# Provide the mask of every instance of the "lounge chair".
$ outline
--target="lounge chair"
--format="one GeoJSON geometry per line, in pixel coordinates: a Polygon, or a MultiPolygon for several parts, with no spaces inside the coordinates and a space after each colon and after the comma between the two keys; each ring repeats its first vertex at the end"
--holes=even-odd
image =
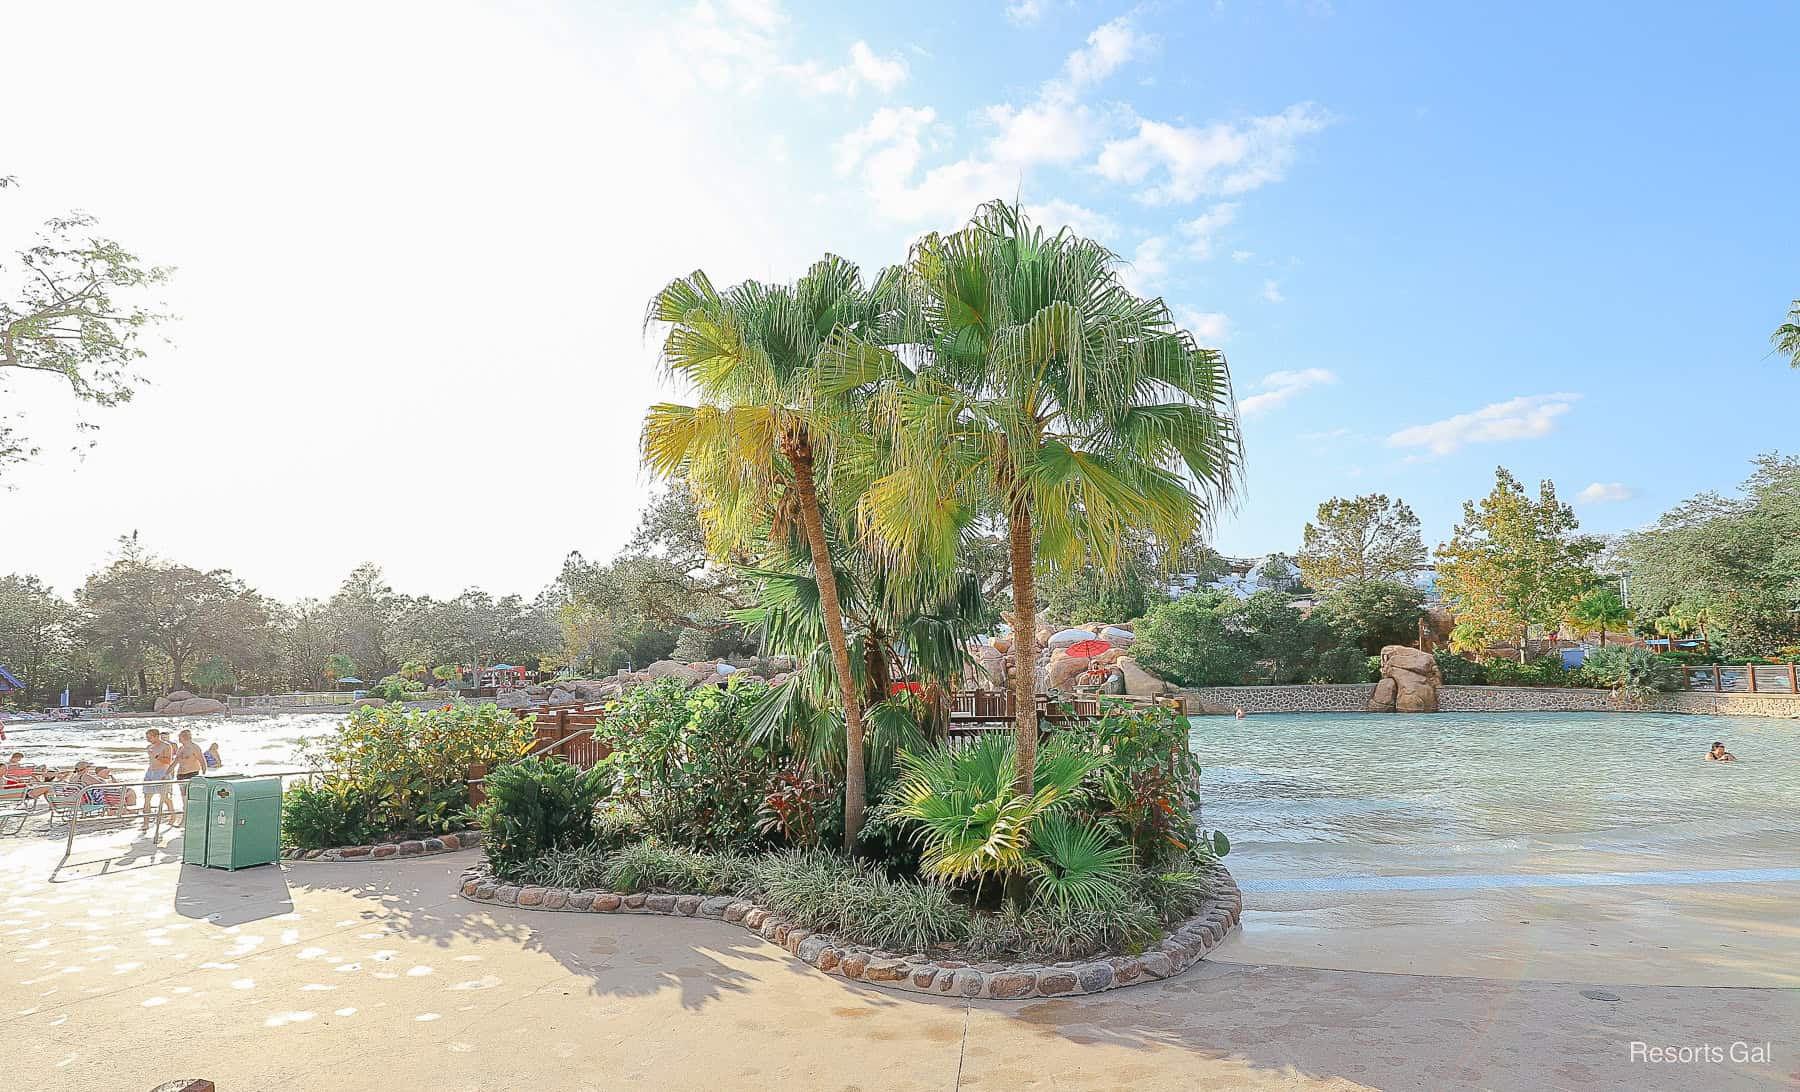
{"type": "Polygon", "coordinates": [[[0,836],[16,835],[21,832],[31,815],[37,810],[40,794],[32,795],[30,791],[42,781],[43,770],[25,767],[10,767],[0,771],[0,836]]]}

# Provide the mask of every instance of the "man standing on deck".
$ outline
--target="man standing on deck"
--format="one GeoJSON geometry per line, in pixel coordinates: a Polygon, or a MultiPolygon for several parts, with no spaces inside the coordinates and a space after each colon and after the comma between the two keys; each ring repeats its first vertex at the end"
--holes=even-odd
{"type": "Polygon", "coordinates": [[[167,784],[156,784],[171,779],[175,747],[164,739],[159,729],[152,728],[146,731],[147,749],[147,766],[144,778],[144,816],[140,828],[140,833],[147,832],[150,821],[153,800],[158,810],[174,810],[167,784]]]}

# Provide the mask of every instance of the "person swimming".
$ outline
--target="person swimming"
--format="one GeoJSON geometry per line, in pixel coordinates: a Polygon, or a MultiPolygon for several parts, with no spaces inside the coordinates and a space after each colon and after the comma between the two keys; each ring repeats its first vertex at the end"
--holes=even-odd
{"type": "Polygon", "coordinates": [[[1246,713],[1241,705],[1234,708],[1234,717],[1237,719],[1243,719],[1246,717],[1246,713]]]}
{"type": "Polygon", "coordinates": [[[1736,761],[1735,755],[1727,751],[1721,741],[1715,741],[1705,757],[1707,761],[1728,762],[1736,761]]]}

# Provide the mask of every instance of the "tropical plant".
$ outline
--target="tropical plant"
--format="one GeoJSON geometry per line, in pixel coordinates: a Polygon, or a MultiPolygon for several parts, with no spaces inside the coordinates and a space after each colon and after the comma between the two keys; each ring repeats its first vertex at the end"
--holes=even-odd
{"type": "Polygon", "coordinates": [[[1682,687],[1681,668],[1675,663],[1665,660],[1643,647],[1605,646],[1588,652],[1579,673],[1581,679],[1590,685],[1606,688],[1634,700],[1640,700],[1656,693],[1676,691],[1682,687]]]}
{"type": "Polygon", "coordinates": [[[1058,732],[1106,758],[1096,777],[1106,804],[1104,819],[1117,828],[1123,840],[1133,849],[1139,867],[1156,868],[1187,855],[1200,840],[1194,814],[1200,803],[1197,790],[1201,769],[1187,742],[1191,725],[1179,712],[1163,706],[1144,707],[1116,701],[1103,701],[1101,718],[1073,724],[1058,732]]]}
{"type": "MultiPolygon", "coordinates": [[[[1119,281],[1117,255],[1066,230],[1048,237],[1015,206],[992,201],[962,231],[920,239],[895,277],[896,319],[874,338],[848,327],[833,337],[831,390],[847,391],[882,385],[873,402],[886,448],[860,502],[871,534],[893,564],[903,570],[952,574],[959,543],[981,513],[1006,523],[1016,633],[1036,631],[1035,567],[1118,569],[1127,543],[1152,535],[1159,542],[1188,542],[1238,481],[1241,450],[1228,373],[1222,353],[1201,347],[1175,322],[1163,300],[1137,298],[1119,281]]],[[[1035,648],[1029,639],[1014,644],[1016,772],[1022,794],[1032,793],[1036,775],[1035,648]]]]}
{"type": "Polygon", "coordinates": [[[1047,819],[1082,805],[1081,782],[1104,765],[1106,759],[1076,741],[1059,735],[1051,737],[1040,755],[1037,783],[1029,794],[1019,788],[1016,747],[1011,739],[989,736],[965,747],[937,746],[921,753],[904,752],[900,758],[902,775],[888,794],[888,809],[895,818],[915,824],[914,836],[922,851],[922,869],[927,875],[953,882],[975,881],[979,900],[982,885],[989,879],[1008,881],[1036,875],[1041,885],[1047,873],[1041,861],[1043,849],[1034,842],[1034,831],[1047,819]]]}
{"type": "Polygon", "coordinates": [[[765,684],[733,676],[724,687],[706,686],[688,692],[680,679],[666,677],[647,687],[640,687],[613,704],[595,734],[612,749],[610,763],[618,782],[615,801],[648,835],[679,847],[707,850],[743,849],[760,842],[760,814],[768,788],[783,756],[750,738],[749,720],[765,689],[765,684]]]}
{"type": "Polygon", "coordinates": [[[877,306],[853,263],[828,255],[792,287],[747,282],[720,293],[703,271],[672,281],[650,303],[649,320],[666,328],[661,359],[671,374],[694,386],[701,402],[693,407],[663,402],[652,407],[643,427],[642,447],[645,464],[659,475],[687,480],[700,500],[710,543],[717,555],[728,556],[750,539],[762,539],[765,528],[799,523],[809,547],[845,722],[846,847],[855,845],[866,807],[863,762],[863,707],[854,680],[834,561],[828,546],[819,491],[833,471],[833,439],[844,412],[844,394],[830,395],[818,381],[819,351],[837,330],[853,331],[875,319],[877,306]]]}
{"type": "Polygon", "coordinates": [[[1434,653],[1434,658],[1442,678],[1447,685],[1483,685],[1487,680],[1483,664],[1446,649],[1440,649],[1434,653]]]}
{"type": "Polygon", "coordinates": [[[476,812],[485,834],[483,847],[497,874],[505,876],[546,853],[584,849],[595,845],[594,813],[610,789],[610,771],[604,764],[582,771],[561,758],[527,757],[489,771],[485,780],[487,799],[476,812]]]}
{"type": "Polygon", "coordinates": [[[1788,358],[1791,366],[1800,369],[1800,298],[1792,302],[1786,321],[1779,325],[1771,336],[1771,341],[1775,348],[1775,352],[1788,358]]]}
{"type": "Polygon", "coordinates": [[[1611,587],[1601,587],[1586,593],[1569,605],[1566,620],[1581,632],[1598,632],[1600,646],[1604,647],[1609,629],[1616,632],[1623,630],[1632,620],[1633,614],[1611,587]]]}
{"type": "Polygon", "coordinates": [[[803,764],[795,764],[776,772],[765,794],[759,814],[758,829],[766,835],[777,837],[790,846],[814,846],[818,842],[822,809],[833,795],[831,785],[818,778],[803,764]]]}
{"type": "Polygon", "coordinates": [[[1329,650],[1319,656],[1317,675],[1320,680],[1327,683],[1357,683],[1373,681],[1368,668],[1368,655],[1359,647],[1347,645],[1329,650]]]}
{"type": "Polygon", "coordinates": [[[1132,849],[1114,840],[1105,828],[1093,820],[1049,813],[1038,820],[1031,830],[1031,852],[1026,864],[1037,898],[1065,908],[1102,909],[1120,905],[1128,898],[1124,884],[1131,871],[1132,849]]]}
{"type": "Polygon", "coordinates": [[[466,822],[469,805],[469,768],[479,765],[494,769],[525,754],[534,739],[531,719],[489,705],[458,704],[438,708],[409,710],[398,706],[359,709],[351,714],[337,732],[310,743],[306,754],[314,765],[339,771],[338,776],[380,802],[373,819],[383,833],[451,830],[466,822]]]}
{"type": "Polygon", "coordinates": [[[423,691],[423,685],[401,674],[396,673],[384,677],[376,684],[370,688],[369,692],[390,702],[402,702],[410,700],[423,691]]]}
{"type": "Polygon", "coordinates": [[[377,817],[385,800],[379,787],[364,787],[355,782],[339,778],[328,778],[318,784],[298,783],[286,789],[282,795],[281,837],[285,844],[304,849],[325,849],[364,844],[387,832],[377,817]]]}

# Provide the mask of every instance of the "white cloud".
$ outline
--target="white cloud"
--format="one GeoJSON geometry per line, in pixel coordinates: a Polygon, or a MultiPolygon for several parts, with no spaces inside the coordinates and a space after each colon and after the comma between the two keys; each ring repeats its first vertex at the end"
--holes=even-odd
{"type": "Polygon", "coordinates": [[[1018,164],[1040,162],[1068,162],[1084,156],[1099,137],[1101,130],[1099,119],[1093,110],[1082,104],[1064,99],[1043,99],[1021,108],[1006,104],[991,105],[986,112],[989,119],[998,126],[998,133],[989,144],[989,154],[998,160],[1018,164]]]}
{"type": "Polygon", "coordinates": [[[1070,54],[1065,63],[1065,78],[1070,91],[1077,92],[1103,80],[1125,64],[1148,55],[1155,48],[1156,39],[1139,31],[1128,14],[1113,20],[1095,29],[1087,38],[1084,47],[1070,54]]]}
{"type": "Polygon", "coordinates": [[[836,168],[841,175],[860,174],[865,190],[878,212],[890,219],[908,223],[939,218],[959,222],[984,201],[1015,188],[1018,179],[1009,169],[973,157],[934,168],[914,180],[937,114],[929,107],[885,107],[877,110],[868,123],[842,138],[834,148],[836,168]]]}
{"type": "Polygon", "coordinates": [[[1187,252],[1192,258],[1204,260],[1211,256],[1214,234],[1229,225],[1235,220],[1237,205],[1233,203],[1221,203],[1213,206],[1206,212],[1195,218],[1180,222],[1178,227],[1187,240],[1187,252]]]}
{"type": "Polygon", "coordinates": [[[1254,257],[1254,252],[1250,250],[1242,249],[1232,251],[1231,257],[1232,261],[1239,263],[1243,263],[1254,257]]]}
{"type": "Polygon", "coordinates": [[[1298,371],[1276,371],[1264,377],[1259,384],[1261,392],[1239,401],[1240,413],[1246,417],[1257,416],[1281,407],[1305,390],[1335,383],[1338,377],[1330,370],[1319,368],[1310,368],[1298,371]]]}
{"type": "Polygon", "coordinates": [[[1266,301],[1277,304],[1285,302],[1285,297],[1280,290],[1279,283],[1274,279],[1265,279],[1261,295],[1266,301]]]}
{"type": "Polygon", "coordinates": [[[1518,397],[1439,421],[1405,428],[1390,435],[1386,444],[1393,447],[1423,447],[1433,456],[1448,455],[1468,444],[1539,438],[1552,431],[1557,418],[1567,413],[1581,396],[1570,392],[1518,397]]]}
{"type": "Polygon", "coordinates": [[[1065,226],[1080,235],[1106,242],[1116,238],[1119,233],[1119,226],[1111,217],[1078,204],[1059,199],[1053,199],[1040,203],[1026,205],[1026,211],[1032,222],[1052,233],[1065,226]]]}
{"type": "Polygon", "coordinates": [[[830,67],[814,59],[792,60],[780,33],[789,17],[775,0],[726,0],[717,6],[710,0],[699,0],[689,10],[680,30],[684,63],[680,68],[710,90],[753,91],[766,82],[785,82],[819,94],[852,95],[868,85],[883,93],[891,92],[908,78],[909,67],[900,55],[878,56],[865,40],[852,43],[848,63],[830,67]]]}
{"type": "Polygon", "coordinates": [[[1178,306],[1171,309],[1173,316],[1180,327],[1189,331],[1202,346],[1216,346],[1228,338],[1229,319],[1226,314],[1219,312],[1202,312],[1189,307],[1178,306]]]}
{"type": "Polygon", "coordinates": [[[1281,179],[1293,160],[1298,139],[1322,130],[1331,119],[1307,102],[1273,115],[1254,117],[1241,124],[1221,122],[1201,127],[1186,127],[1140,118],[1136,135],[1106,143],[1094,167],[1107,179],[1127,184],[1152,183],[1137,194],[1147,205],[1187,202],[1208,194],[1231,195],[1244,193],[1281,179]]]}
{"type": "Polygon", "coordinates": [[[1582,489],[1576,496],[1576,501],[1585,504],[1598,504],[1624,502],[1637,496],[1637,490],[1620,482],[1612,482],[1608,483],[1594,482],[1582,489]]]}
{"type": "Polygon", "coordinates": [[[1017,0],[1005,6],[1005,14],[1009,20],[1020,25],[1029,25],[1036,22],[1044,13],[1044,5],[1042,0],[1017,0]]]}

